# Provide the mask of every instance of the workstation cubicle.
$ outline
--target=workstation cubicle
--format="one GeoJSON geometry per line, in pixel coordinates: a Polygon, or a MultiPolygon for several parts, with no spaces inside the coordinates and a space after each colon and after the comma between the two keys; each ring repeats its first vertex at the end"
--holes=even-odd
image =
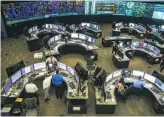
{"type": "Polygon", "coordinates": [[[130,22],[131,23],[117,22],[119,23],[115,23],[114,27],[113,25],[112,36],[120,36],[120,33],[123,33],[128,32],[130,34],[135,34],[138,36],[136,37],[144,38],[146,35],[146,29],[143,25],[139,24],[132,23],[130,22]]]}
{"type": "MultiPolygon", "coordinates": [[[[118,105],[117,101],[117,97],[115,95],[115,84],[119,81],[122,76],[122,73],[126,71],[127,72],[128,70],[129,75],[128,77],[124,77],[125,84],[132,84],[133,80],[134,82],[140,75],[142,78],[143,83],[144,81],[144,85],[141,96],[142,95],[148,96],[149,100],[152,100],[152,106],[155,112],[159,114],[164,114],[164,83],[160,80],[154,76],[151,75],[145,72],[139,71],[140,70],[126,69],[120,69],[118,70],[113,72],[107,75],[107,76],[104,83],[105,95],[100,95],[96,97],[96,102],[97,100],[96,106],[98,105],[100,110],[95,110],[99,112],[99,114],[113,114],[115,110],[115,107],[117,110],[117,105],[118,105]],[[148,92],[149,93],[144,93],[144,92],[148,92]]],[[[98,93],[98,90],[97,91],[98,93]]]]}
{"type": "MultiPolygon", "coordinates": [[[[1,98],[5,100],[5,101],[1,103],[4,105],[9,104],[13,104],[13,108],[14,108],[14,104],[16,99],[19,98],[26,98],[24,97],[25,92],[24,88],[25,86],[29,81],[30,80],[34,81],[37,79],[43,80],[45,76],[48,72],[45,62],[39,62],[41,63],[36,63],[34,64],[23,68],[14,73],[12,76],[7,79],[3,87],[2,86],[1,98]]],[[[59,62],[57,62],[57,68],[59,69],[60,73],[63,77],[66,85],[67,86],[66,89],[65,95],[67,102],[68,113],[86,113],[87,108],[86,105],[86,101],[88,98],[88,89],[87,85],[85,85],[86,87],[82,92],[81,89],[82,88],[84,87],[79,87],[79,77],[76,72],[73,68],[63,63],[59,62]],[[77,100],[81,100],[81,102],[85,102],[85,103],[80,103],[80,101],[79,102],[77,100]],[[73,108],[78,108],[78,110],[76,109],[73,108]],[[82,107],[84,108],[81,108],[82,107]]],[[[43,89],[38,89],[41,90],[43,89]]],[[[52,74],[54,74],[53,72],[52,74]]]]}
{"type": "Polygon", "coordinates": [[[47,43],[48,43],[49,49],[45,50],[45,55],[47,56],[51,55],[55,55],[57,57],[62,55],[66,53],[80,53],[86,55],[89,53],[92,55],[94,60],[96,61],[98,59],[98,55],[96,51],[95,50],[99,48],[95,45],[95,41],[94,38],[92,38],[84,34],[76,33],[70,33],[68,38],[62,38],[62,36],[61,35],[57,35],[49,39],[47,43]]]}
{"type": "Polygon", "coordinates": [[[117,49],[112,51],[114,51],[112,56],[112,60],[116,68],[117,67],[119,69],[124,68],[128,68],[130,60],[132,59],[134,55],[145,57],[150,64],[159,64],[161,60],[162,55],[160,54],[160,50],[156,47],[144,42],[140,41],[132,41],[132,43],[129,43],[131,44],[127,46],[127,44],[120,43],[116,48],[117,49]]]}

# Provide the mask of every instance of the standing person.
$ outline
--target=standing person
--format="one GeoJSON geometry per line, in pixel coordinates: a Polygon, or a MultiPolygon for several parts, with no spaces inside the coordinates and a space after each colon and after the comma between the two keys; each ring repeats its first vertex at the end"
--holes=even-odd
{"type": "Polygon", "coordinates": [[[28,97],[33,98],[31,97],[36,97],[37,98],[37,102],[39,106],[39,100],[37,90],[38,92],[38,89],[36,85],[31,81],[33,80],[30,80],[28,84],[25,85],[25,90],[27,94],[28,97]]]}
{"type": "Polygon", "coordinates": [[[164,68],[164,55],[163,55],[161,60],[160,67],[160,72],[162,72],[164,68]]]}
{"type": "Polygon", "coordinates": [[[55,71],[57,63],[57,59],[53,56],[51,56],[46,59],[46,63],[48,67],[48,70],[51,72],[55,71]]]}
{"type": "Polygon", "coordinates": [[[61,100],[64,92],[63,81],[64,81],[63,77],[59,74],[59,70],[56,70],[56,74],[54,75],[52,75],[52,83],[55,87],[55,91],[57,99],[60,98],[61,100]]]}
{"type": "Polygon", "coordinates": [[[43,82],[43,87],[45,94],[45,101],[46,103],[49,99],[50,100],[49,90],[50,88],[51,80],[52,76],[48,74],[47,73],[43,82]]]}

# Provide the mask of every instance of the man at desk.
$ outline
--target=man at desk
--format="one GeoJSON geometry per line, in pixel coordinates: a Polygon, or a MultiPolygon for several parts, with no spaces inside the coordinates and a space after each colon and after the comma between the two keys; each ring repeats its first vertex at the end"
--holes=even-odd
{"type": "Polygon", "coordinates": [[[52,76],[50,74],[46,74],[45,79],[43,81],[43,87],[45,94],[45,101],[46,103],[49,99],[50,100],[49,90],[50,88],[50,84],[52,76]]]}
{"type": "Polygon", "coordinates": [[[136,88],[141,89],[144,85],[143,81],[140,79],[143,77],[139,76],[138,79],[133,82],[133,87],[136,88]]]}
{"type": "Polygon", "coordinates": [[[64,80],[62,76],[59,74],[59,70],[56,70],[56,74],[54,75],[52,75],[52,83],[55,87],[56,98],[58,99],[59,97],[61,100],[64,92],[63,89],[64,91],[63,84],[64,80]]]}
{"type": "Polygon", "coordinates": [[[27,97],[31,97],[29,98],[36,97],[37,98],[37,102],[39,106],[39,100],[37,92],[38,90],[37,86],[31,81],[33,80],[29,80],[29,83],[25,85],[25,90],[27,94],[27,97]]]}

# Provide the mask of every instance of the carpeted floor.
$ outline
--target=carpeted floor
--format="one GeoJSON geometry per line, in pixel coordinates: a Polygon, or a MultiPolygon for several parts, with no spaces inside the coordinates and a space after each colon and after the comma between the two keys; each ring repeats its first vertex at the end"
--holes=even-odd
{"type": "MultiPolygon", "coordinates": [[[[4,84],[3,83],[7,77],[7,75],[5,69],[8,65],[13,64],[21,60],[23,60],[27,66],[28,65],[33,64],[35,61],[33,57],[35,52],[41,52],[42,50],[31,52],[28,51],[25,38],[23,36],[19,36],[17,39],[9,38],[2,39],[1,44],[1,84],[4,84]]],[[[142,96],[138,102],[136,96],[131,96],[133,97],[126,102],[128,103],[123,103],[119,102],[113,115],[116,116],[133,116],[131,115],[140,116],[152,116],[156,115],[152,107],[152,104],[150,100],[146,96],[142,96]]],[[[39,113],[40,116],[57,116],[62,114],[64,115],[68,115],[66,105],[64,104],[64,100],[58,100],[56,99],[53,91],[51,93],[51,99],[48,103],[48,104],[44,102],[44,93],[42,89],[42,81],[37,81],[35,82],[39,89],[39,98],[41,103],[39,113]]],[[[97,66],[99,66],[105,69],[109,73],[114,71],[117,70],[113,64],[111,58],[112,60],[112,48],[104,48],[101,44],[101,39],[97,39],[95,44],[99,47],[100,47],[97,51],[99,55],[98,57],[98,61],[96,62],[97,66]]],[[[144,58],[140,57],[135,57],[133,61],[132,59],[130,62],[129,68],[133,68],[136,69],[150,73],[154,70],[160,71],[159,70],[159,65],[150,65],[144,58]]],[[[86,62],[83,55],[75,54],[69,54],[60,58],[60,61],[67,64],[71,66],[73,66],[78,62],[83,63],[81,64],[86,65],[86,62]]],[[[95,99],[93,85],[91,82],[89,85],[89,96],[88,103],[87,116],[95,116],[95,105],[94,103],[95,99]]],[[[103,32],[103,36],[111,35],[111,33],[112,29],[110,24],[101,24],[101,28],[103,32]]],[[[128,35],[126,34],[120,34],[123,35],[128,35]]]]}

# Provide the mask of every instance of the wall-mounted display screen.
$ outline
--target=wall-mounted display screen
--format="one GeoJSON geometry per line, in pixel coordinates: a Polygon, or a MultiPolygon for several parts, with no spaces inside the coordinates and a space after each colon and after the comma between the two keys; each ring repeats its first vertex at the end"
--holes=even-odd
{"type": "Polygon", "coordinates": [[[95,14],[113,14],[114,10],[114,0],[97,0],[95,4],[95,14]]]}
{"type": "Polygon", "coordinates": [[[7,3],[2,4],[2,11],[6,20],[7,25],[8,24],[12,24],[27,21],[37,19],[47,18],[57,16],[77,15],[81,15],[85,14],[85,1],[31,1],[23,2],[19,1],[21,2],[15,2],[7,4],[7,3]]]}
{"type": "Polygon", "coordinates": [[[22,75],[22,73],[20,69],[19,71],[18,71],[15,73],[10,77],[12,81],[12,83],[13,83],[19,79],[22,75]]]}
{"type": "Polygon", "coordinates": [[[81,15],[101,15],[101,14],[105,15],[110,15],[112,14],[129,16],[140,17],[154,18],[159,19],[163,19],[164,21],[164,4],[147,3],[141,2],[137,2],[133,1],[131,2],[119,0],[82,0],[60,1],[62,0],[57,1],[53,1],[49,0],[51,1],[26,1],[28,2],[22,1],[13,2],[7,3],[9,2],[4,2],[3,1],[1,10],[3,14],[4,21],[5,21],[7,25],[38,19],[54,17],[62,16],[81,15]]]}
{"type": "Polygon", "coordinates": [[[153,15],[152,18],[159,19],[163,19],[164,21],[164,4],[159,4],[155,6],[154,9],[153,15]]]}

